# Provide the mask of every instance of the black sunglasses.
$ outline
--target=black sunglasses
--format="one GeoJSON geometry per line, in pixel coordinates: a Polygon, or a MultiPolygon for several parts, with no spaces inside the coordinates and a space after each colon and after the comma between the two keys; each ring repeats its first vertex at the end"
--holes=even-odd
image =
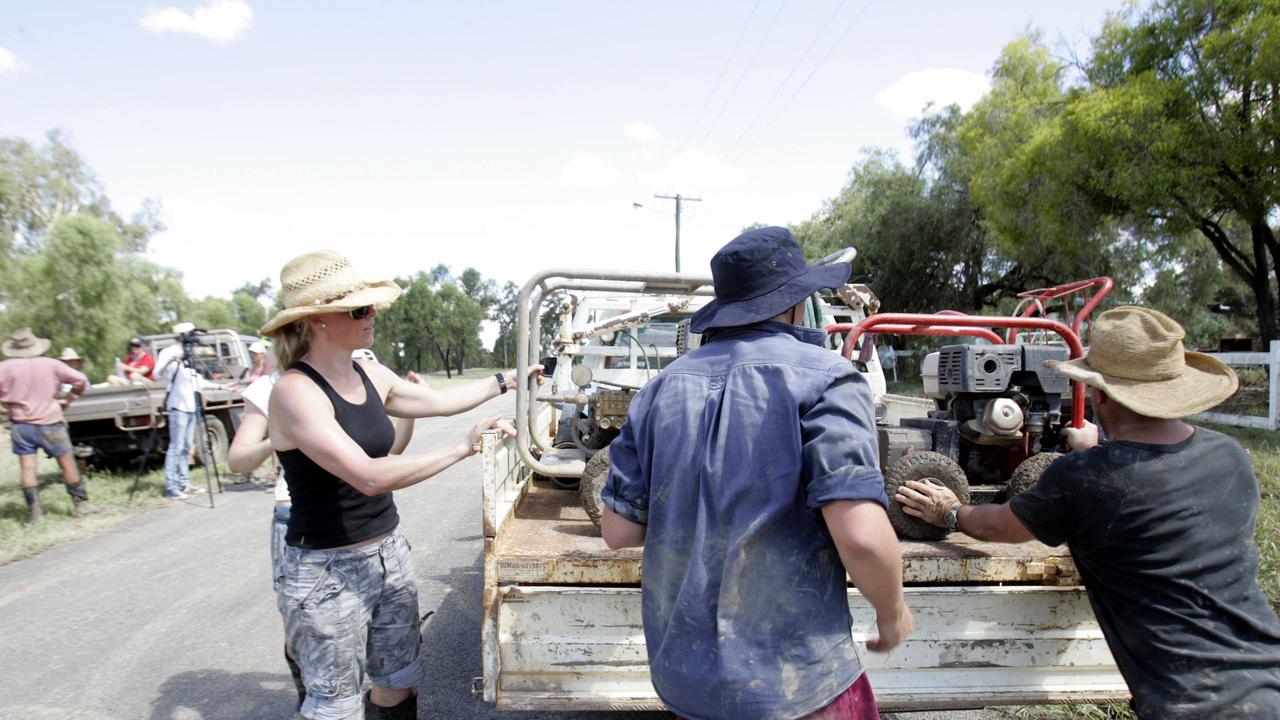
{"type": "Polygon", "coordinates": [[[367,305],[348,311],[348,315],[355,320],[362,320],[367,318],[374,311],[374,306],[371,305],[367,305]]]}

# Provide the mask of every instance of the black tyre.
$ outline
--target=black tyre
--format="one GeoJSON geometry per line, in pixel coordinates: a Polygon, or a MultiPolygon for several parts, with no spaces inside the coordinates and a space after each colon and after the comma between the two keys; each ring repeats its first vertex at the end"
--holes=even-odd
{"type": "Polygon", "coordinates": [[[885,487],[889,502],[888,516],[892,525],[900,538],[931,541],[941,540],[948,534],[948,530],[930,524],[907,514],[895,498],[896,490],[909,481],[936,481],[954,492],[961,502],[966,504],[970,501],[969,485],[963,469],[952,459],[939,453],[926,451],[905,455],[891,465],[885,476],[885,487]]]}
{"type": "MultiPolygon", "coordinates": [[[[549,479],[555,487],[562,490],[571,491],[577,491],[580,486],[579,478],[550,476],[550,479],[540,475],[534,477],[545,479],[549,479]]],[[[577,447],[572,440],[564,441],[557,440],[553,445],[553,448],[558,449],[575,448],[577,447]]]]}
{"type": "Polygon", "coordinates": [[[1034,486],[1046,468],[1063,455],[1063,453],[1053,452],[1041,452],[1027,458],[1019,464],[1011,476],[1006,489],[1006,500],[1011,499],[1018,494],[1034,486]]]}
{"type": "MultiPolygon", "coordinates": [[[[226,427],[221,419],[212,415],[206,415],[203,422],[207,427],[208,446],[212,448],[213,464],[225,463],[229,446],[229,438],[226,427]]],[[[210,465],[206,444],[200,437],[196,437],[195,441],[197,445],[195,456],[201,465],[210,465]]]]}
{"type": "Polygon", "coordinates": [[[600,527],[603,508],[601,497],[602,490],[608,477],[610,465],[608,446],[596,452],[587,462],[578,489],[581,504],[590,519],[596,527],[600,527]]]}

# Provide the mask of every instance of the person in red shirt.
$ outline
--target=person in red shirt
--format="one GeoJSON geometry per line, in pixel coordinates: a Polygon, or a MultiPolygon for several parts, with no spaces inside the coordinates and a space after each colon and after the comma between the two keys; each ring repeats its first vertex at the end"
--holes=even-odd
{"type": "Polygon", "coordinates": [[[145,343],[138,337],[132,337],[129,344],[129,352],[118,368],[121,374],[108,376],[108,382],[113,385],[125,385],[147,381],[154,381],[155,358],[146,349],[145,343]]]}
{"type": "Polygon", "coordinates": [[[39,522],[43,515],[38,495],[37,476],[37,452],[42,448],[49,457],[57,459],[76,516],[99,511],[102,507],[88,503],[88,494],[80,477],[59,398],[63,384],[70,386],[67,402],[75,401],[89,383],[85,375],[59,360],[42,356],[50,348],[50,341],[34,335],[29,328],[22,328],[0,345],[0,350],[7,359],[0,363],[0,417],[7,417],[12,424],[11,435],[13,453],[19,457],[21,488],[29,508],[29,523],[39,522]]]}

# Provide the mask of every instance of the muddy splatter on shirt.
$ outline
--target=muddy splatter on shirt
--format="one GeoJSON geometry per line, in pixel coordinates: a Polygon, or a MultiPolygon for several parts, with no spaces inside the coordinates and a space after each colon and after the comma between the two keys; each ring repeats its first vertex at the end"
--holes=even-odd
{"type": "Polygon", "coordinates": [[[1011,510],[1038,539],[1048,545],[1068,543],[1113,656],[1132,693],[1134,710],[1143,718],[1280,718],[1280,623],[1257,583],[1258,553],[1253,538],[1260,490],[1248,456],[1231,437],[1198,427],[1192,436],[1179,444],[1157,445],[1118,441],[1064,456],[1048,468],[1036,486],[1012,499],[1011,510]]]}
{"type": "Polygon", "coordinates": [[[849,362],[820,347],[823,332],[768,321],[754,326],[709,332],[701,348],[671,364],[633,399],[625,426],[611,447],[612,470],[603,492],[604,502],[622,517],[647,525],[643,561],[643,621],[653,683],[664,703],[685,718],[798,718],[830,703],[857,679],[862,670],[851,632],[845,572],[819,509],[837,499],[887,501],[877,462],[877,445],[870,387],[849,362]]]}

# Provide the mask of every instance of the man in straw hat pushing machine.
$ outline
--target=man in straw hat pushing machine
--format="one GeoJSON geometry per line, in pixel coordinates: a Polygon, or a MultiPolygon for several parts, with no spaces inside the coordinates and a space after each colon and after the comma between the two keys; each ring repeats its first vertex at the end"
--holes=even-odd
{"type": "MultiPolygon", "coordinates": [[[[400,288],[390,281],[365,282],[339,253],[318,251],[291,260],[280,272],[285,307],[260,330],[272,338],[281,374],[269,398],[268,435],[282,465],[292,503],[281,560],[278,605],[285,619],[287,640],[300,668],[306,696],[300,714],[316,720],[342,720],[361,717],[388,720],[416,718],[416,687],[424,676],[414,567],[407,542],[398,530],[399,519],[391,492],[421,482],[479,451],[482,432],[495,428],[511,436],[516,431],[498,416],[481,420],[463,437],[422,454],[391,455],[395,432],[387,413],[404,418],[456,415],[508,391],[508,384],[527,380],[509,371],[440,391],[409,382],[373,360],[352,361],[352,352],[372,345],[376,313],[399,297],[400,288]],[[366,699],[361,696],[366,669],[373,688],[366,699]]],[[[534,365],[529,374],[536,377],[542,367],[534,365]]]]}
{"type": "Polygon", "coordinates": [[[7,359],[0,363],[0,406],[13,424],[10,432],[13,453],[19,457],[21,489],[29,508],[29,522],[36,523],[43,518],[37,487],[37,452],[42,448],[49,457],[56,457],[76,516],[99,511],[101,507],[88,502],[88,495],[77,468],[59,397],[64,383],[71,389],[64,399],[69,403],[79,397],[88,383],[87,376],[60,360],[42,356],[50,349],[51,341],[35,336],[29,328],[22,328],[5,341],[0,348],[7,359]]]}
{"type": "Polygon", "coordinates": [[[999,505],[962,506],[948,489],[930,483],[908,482],[895,496],[907,513],[938,526],[957,529],[980,540],[1018,542],[1036,539],[1052,547],[1067,542],[1111,651],[1133,695],[1132,706],[1140,718],[1280,718],[1280,623],[1257,583],[1258,554],[1253,537],[1260,491],[1248,455],[1232,438],[1181,420],[1220,404],[1238,388],[1234,372],[1213,357],[1183,350],[1183,329],[1170,318],[1154,310],[1126,305],[1103,313],[1092,326],[1088,356],[1067,362],[1045,362],[1068,378],[1090,385],[1094,411],[1108,438],[1101,445],[1096,425],[1065,431],[1072,452],[1053,463],[1032,488],[999,505]]]}

